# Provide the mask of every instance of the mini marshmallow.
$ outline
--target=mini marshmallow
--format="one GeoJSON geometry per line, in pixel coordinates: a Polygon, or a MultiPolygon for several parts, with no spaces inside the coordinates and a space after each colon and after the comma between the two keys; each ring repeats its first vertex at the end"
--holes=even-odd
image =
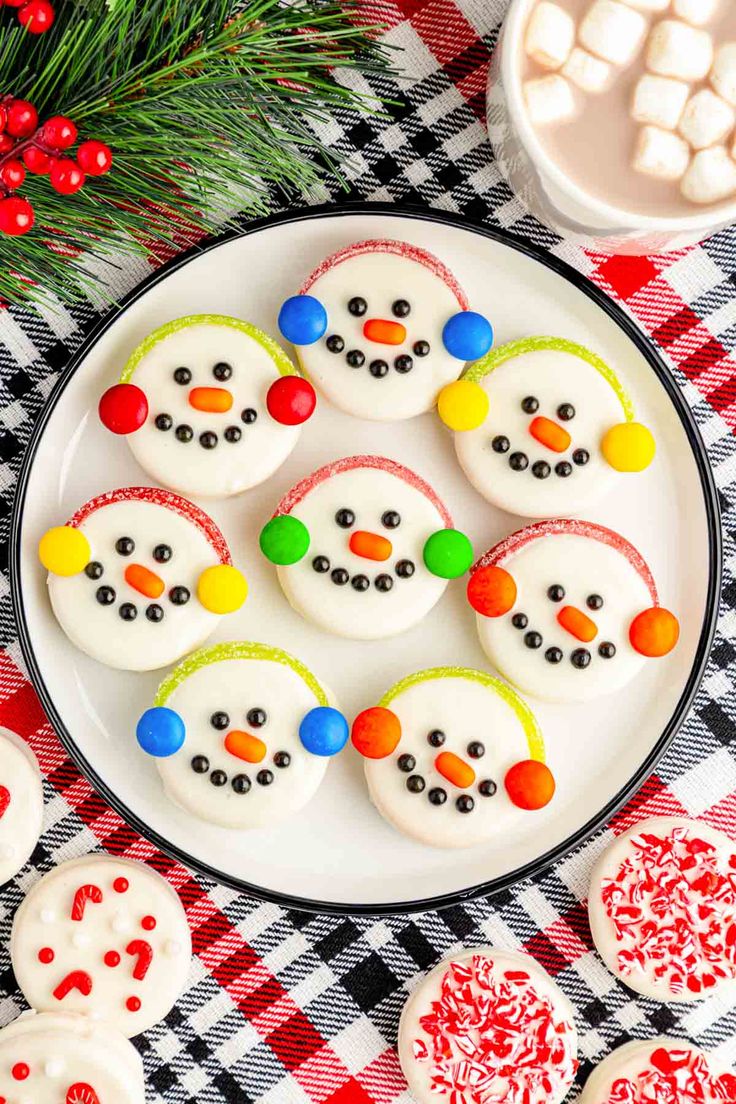
{"type": "Polygon", "coordinates": [[[690,158],[690,151],[686,142],[670,131],[650,125],[642,127],[637,141],[632,164],[635,172],[665,180],[679,180],[687,170],[690,158]]]}
{"type": "Polygon", "coordinates": [[[547,0],[541,0],[532,13],[528,24],[525,41],[526,53],[542,67],[550,69],[559,69],[567,60],[573,47],[575,36],[575,25],[571,15],[558,5],[547,0]]]}
{"type": "Polygon", "coordinates": [[[562,70],[563,75],[584,91],[590,93],[596,93],[604,91],[608,85],[611,74],[611,66],[606,62],[596,57],[579,47],[575,47],[562,70]]]}
{"type": "Polygon", "coordinates": [[[650,13],[657,13],[666,10],[669,6],[671,0],[622,0],[625,4],[640,11],[650,13]]]}
{"type": "Polygon", "coordinates": [[[659,75],[673,77],[688,81],[696,81],[705,78],[711,67],[713,60],[713,40],[708,32],[696,29],[685,23],[674,20],[663,20],[653,28],[648,42],[646,62],[649,69],[659,75]]]}
{"type": "Polygon", "coordinates": [[[525,98],[530,120],[533,124],[542,126],[564,121],[575,114],[575,101],[572,87],[564,77],[556,74],[528,81],[524,85],[525,98]]]}
{"type": "Polygon", "coordinates": [[[730,42],[719,47],[716,52],[713,66],[710,77],[710,82],[722,98],[732,105],[736,105],[736,43],[730,42]]]}
{"type": "Polygon", "coordinates": [[[691,98],[684,111],[678,128],[680,133],[696,151],[722,142],[733,128],[736,121],[736,112],[728,103],[709,89],[702,89],[691,98]]]}
{"type": "MultiPolygon", "coordinates": [[[[674,15],[696,26],[705,26],[714,16],[720,0],[674,0],[674,15]]],[[[663,7],[667,6],[666,2],[663,7]]]]}
{"type": "Polygon", "coordinates": [[[647,21],[641,13],[615,0],[596,0],[580,24],[579,37],[584,47],[597,56],[616,65],[624,66],[630,63],[640,47],[647,29],[647,21]]]}
{"type": "Polygon", "coordinates": [[[639,79],[635,88],[632,107],[632,115],[635,121],[644,124],[650,124],[668,130],[674,130],[677,126],[688,99],[690,89],[688,84],[674,79],[646,74],[639,79]]]}
{"type": "Polygon", "coordinates": [[[681,183],[681,189],[683,196],[695,204],[709,204],[721,201],[736,193],[736,162],[730,158],[724,146],[715,146],[696,153],[681,183]]]}

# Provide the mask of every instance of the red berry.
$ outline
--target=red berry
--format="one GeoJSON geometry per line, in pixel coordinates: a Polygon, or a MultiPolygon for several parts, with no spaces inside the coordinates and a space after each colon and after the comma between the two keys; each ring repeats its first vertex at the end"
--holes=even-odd
{"type": "Polygon", "coordinates": [[[77,128],[71,119],[62,115],[50,117],[43,125],[42,132],[44,141],[55,149],[66,149],[73,145],[77,137],[77,128]]]}
{"type": "Polygon", "coordinates": [[[38,123],[38,115],[34,106],[28,101],[18,99],[10,102],[8,109],[8,119],[6,128],[9,134],[17,138],[27,137],[35,130],[38,123]]]}
{"type": "Polygon", "coordinates": [[[49,172],[51,160],[49,156],[46,152],[35,146],[31,146],[23,151],[23,160],[27,169],[34,174],[43,175],[49,172]]]}
{"type": "Polygon", "coordinates": [[[4,104],[0,104],[0,132],[3,132],[5,130],[7,123],[7,110],[4,104]]]}
{"type": "Polygon", "coordinates": [[[21,186],[25,178],[26,173],[23,164],[18,160],[14,159],[5,163],[0,170],[0,179],[5,186],[11,190],[15,190],[21,186]]]}
{"type": "Polygon", "coordinates": [[[108,172],[112,164],[112,152],[106,144],[96,140],[89,140],[82,143],[77,150],[77,161],[86,174],[93,176],[103,175],[108,172]]]}
{"type": "Polygon", "coordinates": [[[269,413],[274,420],[285,425],[296,425],[301,424],[311,417],[316,405],[316,397],[314,389],[308,381],[297,375],[281,376],[270,386],[267,395],[267,406],[269,413]]]}
{"type": "Polygon", "coordinates": [[[65,158],[54,162],[50,168],[50,181],[53,188],[61,194],[68,195],[75,194],[83,187],[85,180],[85,174],[73,159],[65,158]]]}
{"type": "Polygon", "coordinates": [[[0,134],[0,155],[9,152],[14,147],[15,143],[14,139],[8,133],[0,134]]]}
{"type": "Polygon", "coordinates": [[[51,28],[55,18],[54,9],[48,0],[30,0],[20,10],[18,14],[19,21],[31,34],[43,34],[51,28]]]}
{"type": "Polygon", "coordinates": [[[0,232],[15,236],[20,236],[30,231],[34,222],[34,212],[31,203],[21,197],[13,196],[0,200],[0,232]]]}
{"type": "MultiPolygon", "coordinates": [[[[145,393],[136,384],[116,384],[108,389],[101,398],[98,407],[99,417],[105,427],[114,433],[124,435],[134,432],[144,424],[148,414],[148,405],[145,393]]],[[[127,880],[119,877],[114,884],[115,892],[124,893],[128,887],[127,880]]]]}

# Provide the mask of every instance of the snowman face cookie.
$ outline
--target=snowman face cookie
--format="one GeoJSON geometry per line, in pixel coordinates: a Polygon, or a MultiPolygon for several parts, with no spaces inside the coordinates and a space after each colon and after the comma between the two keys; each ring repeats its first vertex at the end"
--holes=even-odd
{"type": "Polygon", "coordinates": [[[233,566],[225,539],[213,521],[192,503],[155,487],[124,488],[99,496],[82,507],[66,525],[49,530],[39,544],[39,558],[49,572],[49,594],[56,617],[69,639],[86,654],[112,667],[130,670],[150,670],[170,664],[203,642],[215,628],[221,615],[238,609],[246,599],[247,585],[241,573],[233,566]]]}
{"type": "Polygon", "coordinates": [[[222,497],[236,494],[265,480],[285,461],[299,439],[299,425],[311,416],[316,402],[312,386],[298,374],[280,347],[269,336],[248,323],[227,316],[195,315],[172,321],[154,331],[133,353],[117,384],[104,393],[98,408],[102,423],[114,433],[126,435],[130,448],[143,469],[155,480],[185,494],[222,497]]]}
{"type": "Polygon", "coordinates": [[[676,617],[660,606],[652,574],[638,551],[618,533],[592,523],[567,519],[536,523],[506,538],[487,553],[471,571],[467,598],[478,615],[477,624],[481,645],[495,667],[519,689],[541,699],[556,702],[586,701],[619,689],[638,673],[646,659],[665,655],[674,648],[680,632],[676,617]]]}
{"type": "Polygon", "coordinates": [[[661,1037],[645,1041],[634,1040],[616,1049],[597,1066],[586,1082],[579,1104],[653,1104],[660,1101],[670,1104],[720,1104],[736,1100],[736,1076],[724,1070],[716,1060],[685,1039],[661,1037]]]}
{"type": "Polygon", "coordinates": [[[7,1104],[138,1104],[144,1104],[145,1090],[141,1058],[133,1045],[118,1032],[104,1023],[93,1023],[85,1017],[68,1013],[26,1013],[0,1031],[0,1099],[7,1104]]]}
{"type": "Polygon", "coordinates": [[[547,804],[554,793],[554,780],[544,761],[544,746],[541,733],[532,712],[511,688],[481,671],[458,667],[428,669],[409,676],[394,686],[375,708],[367,709],[356,718],[352,732],[353,745],[365,756],[365,774],[373,804],[396,828],[426,844],[443,847],[465,847],[496,838],[503,842],[519,824],[522,810],[538,809],[547,804]]]}
{"type": "Polygon", "coordinates": [[[8,729],[0,728],[0,885],[11,879],[23,866],[32,853],[41,833],[43,814],[43,795],[42,782],[38,764],[33,753],[23,740],[8,729]]]}
{"type": "Polygon", "coordinates": [[[328,632],[357,639],[378,639],[401,633],[421,620],[442,596],[448,580],[465,572],[473,556],[469,540],[451,527],[451,517],[434,492],[418,475],[390,460],[372,455],[341,459],[316,471],[288,492],[261,533],[260,544],[265,557],[278,566],[278,577],[287,599],[298,612],[328,632]]]}
{"type": "Polygon", "coordinates": [[[185,913],[176,892],[160,876],[143,864],[102,855],[89,855],[55,867],[33,887],[17,911],[12,930],[10,952],[16,979],[29,1005],[39,1011],[76,1012],[108,1023],[130,1038],[166,1017],[185,985],[191,958],[191,938],[185,913]]]}
{"type": "Polygon", "coordinates": [[[564,339],[539,337],[521,340],[501,347],[469,368],[459,382],[444,389],[439,401],[439,414],[455,432],[457,458],[470,482],[490,502],[511,513],[537,518],[578,515],[601,497],[622,477],[617,473],[641,471],[653,460],[655,447],[651,432],[635,421],[632,403],[614,372],[592,351],[564,339]]]}
{"type": "Polygon", "coordinates": [[[324,777],[329,757],[340,751],[348,738],[348,723],[338,710],[330,706],[324,689],[307,667],[278,648],[251,642],[234,642],[214,646],[188,657],[160,687],[153,706],[139,720],[137,735],[141,748],[154,757],[167,795],[184,810],[204,820],[230,828],[242,829],[273,825],[296,812],[311,799],[324,777]]]}
{"type": "Polygon", "coordinates": [[[284,302],[279,317],[279,327],[284,337],[295,345],[305,373],[334,405],[350,414],[373,420],[400,420],[431,410],[443,385],[456,378],[466,362],[481,356],[491,347],[493,329],[485,317],[469,310],[467,298],[448,269],[434,256],[406,242],[371,240],[356,243],[329,257],[311,274],[297,295],[284,302]]]}

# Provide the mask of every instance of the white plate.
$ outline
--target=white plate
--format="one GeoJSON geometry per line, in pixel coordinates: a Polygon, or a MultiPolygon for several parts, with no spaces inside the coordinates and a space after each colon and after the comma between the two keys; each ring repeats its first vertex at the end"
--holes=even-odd
{"type": "MultiPolygon", "coordinates": [[[[28,453],[16,501],[12,542],[14,595],[25,659],[46,709],[67,750],[101,793],[139,832],[195,869],[256,895],[323,911],[394,912],[436,906],[494,890],[541,868],[579,843],[641,784],[679,726],[700,680],[715,624],[720,568],[720,535],[715,491],[701,440],[684,401],[665,367],[621,311],[566,265],[502,233],[439,215],[364,204],[358,207],[315,209],[269,220],[177,260],[146,282],[73,360],[47,404],[28,453]],[[349,747],[330,767],[316,798],[296,818],[273,830],[237,833],[200,823],[165,800],[154,763],[136,749],[135,720],[151,702],[161,674],[122,673],[108,669],[74,650],[52,616],[36,549],[39,536],[101,490],[148,482],[124,441],[109,437],[94,413],[100,393],[115,381],[129,353],[153,328],[177,316],[198,312],[233,313],[275,334],[278,305],[328,253],[363,237],[399,237],[435,252],[449,265],[469,293],[472,306],[494,320],[497,344],[533,333],[561,335],[590,346],[620,370],[634,395],[638,416],[655,429],[659,455],[651,470],[608,497],[591,516],[629,537],[651,564],[664,603],[677,612],[683,629],[675,654],[648,667],[625,693],[582,707],[535,705],[559,787],[552,805],[523,821],[520,835],[461,852],[429,849],[397,834],[370,805],[358,755],[349,747]]],[[[258,552],[257,535],[280,497],[297,479],[335,457],[364,452],[383,453],[421,472],[450,506],[456,525],[470,535],[478,553],[524,523],[482,501],[465,480],[455,459],[451,437],[432,414],[394,425],[357,421],[322,403],[287,463],[263,485],[235,499],[204,504],[225,533],[251,584],[251,596],[240,613],[225,619],[216,639],[255,639],[282,646],[302,659],[332,686],[349,718],[376,701],[397,678],[423,667],[452,663],[487,667],[464,596],[464,581],[456,580],[422,625],[397,638],[377,643],[345,641],[314,629],[290,608],[279,589],[275,571],[258,552]]]]}

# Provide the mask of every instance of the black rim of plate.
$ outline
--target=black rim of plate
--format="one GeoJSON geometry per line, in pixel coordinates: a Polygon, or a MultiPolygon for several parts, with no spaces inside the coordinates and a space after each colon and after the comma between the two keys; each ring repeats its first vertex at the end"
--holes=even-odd
{"type": "Polygon", "coordinates": [[[326,914],[378,916],[443,908],[481,897],[490,897],[543,871],[578,847],[603,826],[640,789],[672,742],[689,711],[705,671],[717,625],[722,569],[721,532],[718,496],[707,453],[692,413],[675,379],[652,343],[619,306],[567,263],[511,233],[428,208],[365,202],[349,202],[296,209],[258,219],[194,246],[163,265],[128,294],[118,306],[101,319],[62,372],[34,428],[19,475],[11,525],[10,570],[11,592],[21,647],[31,680],[54,730],[77,767],[107,803],[141,836],[194,872],[249,895],[286,907],[326,914]],[[377,904],[355,904],[314,900],[272,891],[225,874],[186,853],[149,828],[109,789],[77,747],[54,705],[37,662],[26,619],[20,584],[20,537],[29,476],[45,428],[65,387],[99,338],[142,296],[172,273],[220,245],[273,226],[349,215],[378,215],[435,222],[473,233],[515,250],[548,268],[585,295],[623,331],[652,368],[678,414],[697,465],[706,510],[709,546],[706,609],[693,665],[676,707],[653,749],[624,787],[592,818],[571,836],[533,861],[503,876],[456,892],[420,899],[377,904]]]}

